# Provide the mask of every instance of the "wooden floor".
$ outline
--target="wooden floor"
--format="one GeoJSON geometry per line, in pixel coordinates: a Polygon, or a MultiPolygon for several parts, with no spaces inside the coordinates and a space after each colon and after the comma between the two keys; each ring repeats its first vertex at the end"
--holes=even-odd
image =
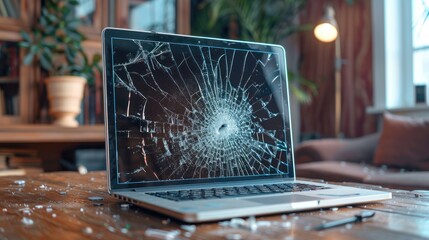
{"type": "MultiPolygon", "coordinates": [[[[193,225],[186,224],[167,217],[117,200],[107,194],[105,174],[101,172],[80,175],[76,173],[57,172],[23,177],[0,177],[0,239],[164,239],[379,239],[383,240],[394,239],[429,239],[429,197],[418,196],[414,193],[405,191],[393,191],[393,199],[378,203],[327,209],[291,214],[284,214],[246,219],[240,219],[193,225]],[[363,223],[344,226],[322,231],[311,230],[313,227],[327,221],[353,216],[364,209],[371,209],[376,211],[375,217],[363,223]]],[[[377,188],[369,185],[358,185],[367,188],[377,188]]]]}

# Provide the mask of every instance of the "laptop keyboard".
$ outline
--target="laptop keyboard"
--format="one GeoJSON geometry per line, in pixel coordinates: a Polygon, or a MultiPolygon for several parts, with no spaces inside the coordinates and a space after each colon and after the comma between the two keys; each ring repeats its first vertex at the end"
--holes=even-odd
{"type": "Polygon", "coordinates": [[[182,190],[176,191],[154,192],[147,193],[147,194],[158,197],[170,200],[177,201],[201,200],[206,199],[212,199],[231,198],[249,196],[271,194],[294,192],[311,191],[316,190],[329,189],[329,187],[298,183],[283,183],[279,184],[256,185],[233,187],[211,188],[202,189],[182,190]]]}

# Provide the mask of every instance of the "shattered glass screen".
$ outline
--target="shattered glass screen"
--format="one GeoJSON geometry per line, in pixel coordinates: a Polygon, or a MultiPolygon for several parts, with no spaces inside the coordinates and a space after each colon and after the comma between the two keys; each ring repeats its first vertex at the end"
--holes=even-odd
{"type": "Polygon", "coordinates": [[[195,179],[222,178],[262,175],[275,175],[288,174],[288,164],[291,158],[291,143],[285,139],[290,139],[289,119],[284,71],[280,66],[278,53],[271,52],[186,44],[112,38],[111,42],[112,46],[115,106],[118,184],[195,179]]]}

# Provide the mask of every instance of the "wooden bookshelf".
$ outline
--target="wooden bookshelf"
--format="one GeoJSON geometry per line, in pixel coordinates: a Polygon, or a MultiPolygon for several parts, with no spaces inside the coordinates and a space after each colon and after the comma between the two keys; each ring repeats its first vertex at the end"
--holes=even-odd
{"type": "MultiPolygon", "coordinates": [[[[67,128],[44,124],[49,122],[47,99],[44,83],[44,77],[37,63],[27,66],[22,63],[25,56],[25,50],[18,48],[14,49],[10,48],[9,53],[13,53],[18,61],[18,65],[13,73],[8,72],[0,75],[0,148],[19,149],[27,149],[36,151],[43,161],[43,170],[48,171],[53,171],[61,169],[59,161],[64,150],[80,148],[104,148],[104,126],[99,123],[103,121],[101,75],[96,79],[94,90],[87,87],[83,102],[85,106],[96,106],[91,108],[87,107],[82,108],[83,124],[89,124],[98,123],[94,125],[82,125],[76,128],[67,128]],[[5,104],[7,98],[1,98],[7,94],[9,104],[11,99],[15,110],[6,112],[5,104]],[[96,121],[92,121],[94,113],[96,121]],[[13,89],[13,96],[12,96],[10,88],[13,89]]],[[[90,55],[101,52],[101,44],[100,33],[103,28],[108,26],[129,28],[130,6],[149,3],[151,1],[137,0],[94,0],[94,4],[83,18],[88,21],[81,26],[82,33],[88,38],[83,44],[86,52],[90,55]]],[[[0,46],[17,46],[22,39],[20,31],[29,31],[33,25],[37,23],[37,18],[40,14],[43,0],[0,0],[0,46]]],[[[176,0],[176,32],[189,35],[190,27],[190,0],[176,0]]],[[[2,61],[9,62],[8,58],[2,61]]]]}
{"type": "Polygon", "coordinates": [[[33,73],[34,69],[33,66],[26,66],[21,63],[24,57],[24,53],[18,45],[21,40],[20,30],[28,30],[35,20],[37,6],[40,5],[40,0],[0,0],[0,66],[0,125],[7,125],[27,123],[33,121],[34,109],[30,105],[34,103],[33,84],[35,79],[33,73]]]}

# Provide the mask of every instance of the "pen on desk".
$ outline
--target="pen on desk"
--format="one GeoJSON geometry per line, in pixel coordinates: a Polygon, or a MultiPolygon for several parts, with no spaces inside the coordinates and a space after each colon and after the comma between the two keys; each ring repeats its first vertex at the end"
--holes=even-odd
{"type": "Polygon", "coordinates": [[[328,229],[335,227],[344,225],[352,223],[362,222],[365,219],[373,217],[375,214],[375,212],[373,211],[363,211],[353,217],[347,218],[342,219],[324,223],[315,227],[314,230],[319,230],[317,231],[328,229]]]}

